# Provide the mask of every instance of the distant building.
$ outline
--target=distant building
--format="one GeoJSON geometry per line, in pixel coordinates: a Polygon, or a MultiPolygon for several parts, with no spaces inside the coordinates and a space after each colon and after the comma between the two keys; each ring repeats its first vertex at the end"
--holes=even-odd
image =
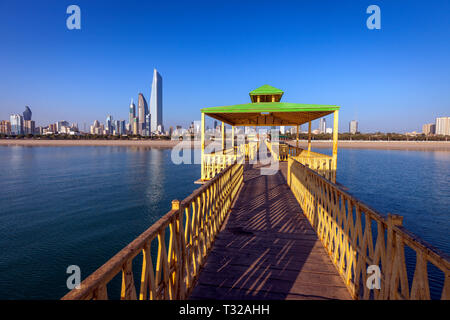
{"type": "Polygon", "coordinates": [[[57,125],[56,123],[54,124],[49,124],[47,132],[55,133],[59,132],[57,130],[57,125]]]}
{"type": "Polygon", "coordinates": [[[424,124],[422,128],[422,133],[425,133],[423,134],[428,135],[435,134],[436,130],[436,125],[434,123],[430,123],[428,124],[424,124]]]}
{"type": "Polygon", "coordinates": [[[450,135],[450,117],[439,117],[441,118],[436,118],[436,124],[435,131],[437,135],[450,135]]]}
{"type": "Polygon", "coordinates": [[[326,131],[326,119],[324,118],[320,118],[319,123],[319,133],[325,133],[326,131]]]}
{"type": "Polygon", "coordinates": [[[155,68],[154,70],[152,86],[150,102],[151,126],[150,128],[151,132],[158,131],[159,125],[163,130],[162,103],[163,103],[162,98],[162,78],[155,68]]]}
{"type": "Polygon", "coordinates": [[[146,117],[149,113],[147,101],[146,100],[142,93],[139,93],[138,102],[138,134],[143,135],[144,135],[148,124],[146,124],[146,117]]]}
{"type": "Polygon", "coordinates": [[[105,130],[109,131],[108,132],[108,134],[112,134],[113,132],[113,128],[114,124],[113,123],[113,119],[112,115],[108,115],[106,119],[105,126],[105,130]]]}
{"type": "Polygon", "coordinates": [[[91,134],[102,135],[104,130],[104,126],[100,124],[101,123],[97,120],[95,120],[93,125],[91,126],[90,127],[90,132],[91,134]]]}
{"type": "MultiPolygon", "coordinates": [[[[133,99],[132,98],[130,103],[129,110],[129,123],[130,127],[132,127],[133,121],[134,123],[134,119],[136,116],[136,107],[133,101],[133,99]]],[[[133,129],[129,129],[131,130],[133,129]]]]}
{"type": "Polygon", "coordinates": [[[125,120],[117,120],[116,119],[114,128],[115,130],[115,134],[118,135],[125,135],[126,133],[126,125],[125,120]]]}
{"type": "Polygon", "coordinates": [[[145,118],[146,128],[144,132],[145,137],[146,136],[150,136],[151,134],[151,129],[150,131],[151,123],[151,119],[152,117],[150,113],[149,113],[147,114],[146,114],[145,118]]]}
{"type": "Polygon", "coordinates": [[[0,134],[10,135],[11,133],[11,122],[6,120],[2,120],[1,122],[0,120],[0,134]]]}
{"type": "Polygon", "coordinates": [[[350,120],[349,127],[349,132],[352,134],[356,134],[358,131],[358,122],[356,120],[352,120],[351,122],[350,120]]]}
{"type": "Polygon", "coordinates": [[[281,134],[285,134],[285,126],[280,126],[280,132],[281,134]]]}
{"type": "Polygon", "coordinates": [[[138,118],[136,117],[133,122],[132,129],[133,134],[136,135],[139,133],[139,125],[138,118]]]}
{"type": "Polygon", "coordinates": [[[25,110],[23,113],[23,119],[26,120],[31,120],[32,114],[32,113],[29,107],[27,106],[26,105],[25,110]]]}
{"type": "Polygon", "coordinates": [[[24,134],[35,134],[35,121],[31,120],[24,120],[24,134]]]}
{"type": "Polygon", "coordinates": [[[56,131],[53,133],[59,132],[57,133],[62,132],[66,130],[62,128],[65,127],[70,127],[70,125],[67,121],[63,120],[62,121],[58,121],[56,124],[56,131]]]}
{"type": "Polygon", "coordinates": [[[14,114],[10,116],[11,130],[11,134],[13,135],[17,135],[24,134],[23,120],[23,116],[19,114],[14,114]]]}
{"type": "Polygon", "coordinates": [[[326,128],[326,133],[328,134],[332,134],[333,133],[333,129],[331,128],[326,128]]]}

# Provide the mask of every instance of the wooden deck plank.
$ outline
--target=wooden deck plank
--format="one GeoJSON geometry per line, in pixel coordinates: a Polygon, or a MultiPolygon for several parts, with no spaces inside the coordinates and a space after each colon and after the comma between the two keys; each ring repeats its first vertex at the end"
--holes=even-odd
{"type": "Polygon", "coordinates": [[[286,183],[284,163],[276,175],[261,175],[258,166],[246,166],[244,174],[244,186],[222,230],[218,235],[195,287],[189,298],[196,299],[351,299],[351,296],[301,209],[299,205],[286,183]]]}

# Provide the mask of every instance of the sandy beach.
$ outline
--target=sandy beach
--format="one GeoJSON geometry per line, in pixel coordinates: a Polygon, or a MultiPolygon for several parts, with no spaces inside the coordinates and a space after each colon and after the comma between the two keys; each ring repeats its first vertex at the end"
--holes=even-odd
{"type": "MultiPolygon", "coordinates": [[[[156,148],[171,148],[177,145],[181,141],[171,140],[31,140],[0,139],[0,146],[62,146],[112,146],[133,147],[156,148]]],[[[401,150],[444,151],[450,152],[450,141],[446,142],[428,141],[339,141],[338,146],[340,148],[373,149],[401,150]]],[[[312,148],[331,148],[333,142],[329,141],[312,141],[312,148]]],[[[298,145],[303,148],[307,148],[307,141],[301,140],[298,145]]],[[[195,148],[200,148],[200,143],[197,141],[191,146],[195,148]]],[[[295,141],[289,141],[290,144],[295,145],[295,141]]],[[[189,144],[190,142],[186,141],[182,144],[189,144]]]]}

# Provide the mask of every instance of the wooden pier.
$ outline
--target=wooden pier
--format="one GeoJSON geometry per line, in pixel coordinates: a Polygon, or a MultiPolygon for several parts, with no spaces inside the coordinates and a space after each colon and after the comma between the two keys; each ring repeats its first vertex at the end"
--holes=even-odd
{"type": "Polygon", "coordinates": [[[199,180],[203,185],[182,201],[174,200],[169,212],[82,282],[80,288],[71,290],[63,299],[108,299],[108,285],[112,279],[121,275],[120,298],[124,300],[224,299],[377,299],[384,300],[431,299],[430,280],[434,286],[433,296],[446,300],[450,299],[450,258],[411,233],[402,226],[403,217],[393,214],[383,215],[358,200],[337,183],[337,170],[338,106],[288,103],[280,102],[283,91],[266,85],[250,92],[252,103],[202,109],[201,142],[202,149],[201,176],[199,180]],[[295,146],[280,143],[270,135],[262,137],[255,134],[235,139],[235,126],[296,126],[297,141],[295,146]],[[333,145],[331,156],[311,151],[311,121],[333,114],[333,145]],[[222,141],[221,150],[206,152],[205,114],[222,122],[222,141]],[[308,123],[308,149],[297,148],[300,125],[308,123]],[[278,169],[270,175],[264,169],[260,158],[270,158],[270,168],[274,163],[278,169]],[[225,123],[232,126],[231,145],[226,143],[225,123]],[[407,268],[405,251],[415,262],[414,268],[407,268]],[[438,271],[428,278],[429,266],[438,271]]]}
{"type": "Polygon", "coordinates": [[[244,183],[243,188],[223,228],[217,237],[193,291],[189,299],[209,299],[213,297],[222,299],[351,299],[351,295],[330,260],[325,250],[286,182],[287,163],[280,163],[281,170],[275,175],[261,175],[260,165],[246,165],[244,171],[244,183]]]}

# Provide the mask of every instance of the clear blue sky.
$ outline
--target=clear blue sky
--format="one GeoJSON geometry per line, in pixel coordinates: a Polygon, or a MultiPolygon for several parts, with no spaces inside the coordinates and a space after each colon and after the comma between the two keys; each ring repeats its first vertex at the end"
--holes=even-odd
{"type": "Polygon", "coordinates": [[[21,113],[26,105],[30,106],[38,126],[62,119],[89,125],[96,119],[104,122],[108,113],[116,119],[127,119],[128,106],[131,98],[136,99],[141,91],[149,101],[153,69],[157,68],[163,78],[164,125],[187,124],[200,118],[199,108],[249,102],[248,92],[265,83],[285,90],[284,101],[292,102],[341,105],[340,131],[347,131],[349,120],[358,119],[361,132],[421,130],[422,123],[434,122],[436,116],[450,116],[450,1],[363,1],[235,1],[137,1],[63,0],[43,1],[1,0],[0,5],[0,119],[8,119],[11,113],[21,113]],[[75,3],[81,7],[81,30],[66,29],[66,7],[75,3]],[[366,9],[371,3],[381,7],[381,30],[369,30],[366,26],[366,9]]]}

